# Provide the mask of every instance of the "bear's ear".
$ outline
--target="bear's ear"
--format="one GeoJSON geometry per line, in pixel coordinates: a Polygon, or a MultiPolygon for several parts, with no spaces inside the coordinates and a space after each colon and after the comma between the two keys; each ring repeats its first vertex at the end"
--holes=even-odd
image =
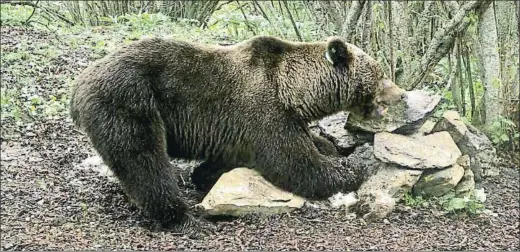
{"type": "Polygon", "coordinates": [[[325,57],[329,62],[335,66],[348,66],[354,60],[354,56],[352,52],[348,48],[346,44],[341,39],[332,37],[334,38],[329,39],[327,43],[326,54],[325,52],[325,57]]]}

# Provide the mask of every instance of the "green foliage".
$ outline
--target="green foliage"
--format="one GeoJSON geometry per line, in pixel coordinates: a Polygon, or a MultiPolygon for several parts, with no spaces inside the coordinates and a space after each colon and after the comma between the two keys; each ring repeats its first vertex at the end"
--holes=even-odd
{"type": "Polygon", "coordinates": [[[88,215],[88,206],[85,202],[81,202],[80,205],[82,216],[82,218],[86,218],[88,215]]]}
{"type": "Polygon", "coordinates": [[[127,14],[104,17],[100,17],[99,20],[104,22],[106,26],[107,25],[119,25],[123,24],[134,29],[139,30],[150,30],[154,27],[158,26],[165,23],[169,21],[169,17],[160,13],[155,14],[151,14],[146,12],[142,13],[132,14],[127,14]]]}
{"type": "Polygon", "coordinates": [[[415,208],[439,207],[446,214],[450,215],[455,214],[466,214],[470,216],[475,216],[481,214],[493,214],[492,212],[486,209],[484,203],[486,200],[486,194],[484,193],[484,189],[476,189],[469,197],[467,196],[462,197],[457,195],[452,191],[441,197],[424,198],[419,195],[414,195],[410,192],[406,193],[403,198],[403,203],[407,206],[415,208]]]}
{"type": "Polygon", "coordinates": [[[460,197],[455,195],[453,192],[449,193],[442,197],[438,201],[444,210],[448,214],[458,214],[465,213],[471,216],[478,215],[484,213],[490,213],[490,211],[486,210],[485,205],[483,204],[486,200],[486,194],[484,193],[484,189],[475,189],[473,194],[469,196],[460,197]]]}
{"type": "Polygon", "coordinates": [[[118,24],[127,22],[131,22],[135,18],[141,19],[143,25],[148,25],[157,21],[164,21],[163,16],[168,20],[191,19],[201,22],[207,19],[213,12],[218,5],[218,1],[205,0],[195,1],[157,1],[150,0],[146,1],[63,1],[52,3],[46,3],[47,7],[60,12],[67,18],[76,24],[81,25],[90,25],[94,26],[101,25],[118,24]],[[153,20],[149,19],[148,15],[158,14],[162,12],[162,17],[156,16],[161,20],[153,20]],[[141,15],[145,18],[140,17],[141,15]]]}
{"type": "Polygon", "coordinates": [[[513,121],[509,119],[499,115],[497,119],[490,123],[484,130],[491,139],[494,144],[500,146],[504,146],[502,145],[508,144],[512,141],[518,141],[520,135],[516,125],[513,121]]]}
{"type": "Polygon", "coordinates": [[[414,196],[411,192],[407,192],[404,196],[404,201],[405,205],[412,207],[428,207],[429,205],[428,201],[421,196],[414,196]]]}
{"type": "Polygon", "coordinates": [[[466,212],[470,215],[476,215],[481,212],[485,209],[485,206],[481,203],[476,200],[467,197],[461,198],[455,197],[453,198],[452,198],[443,205],[445,210],[450,213],[466,212]]]}
{"type": "Polygon", "coordinates": [[[16,120],[14,121],[18,121],[21,120],[21,109],[18,103],[18,90],[14,89],[6,89],[2,88],[0,92],[0,104],[2,111],[2,113],[0,113],[1,117],[1,121],[4,121],[8,118],[12,118],[16,120]]]}
{"type": "Polygon", "coordinates": [[[449,101],[441,103],[434,111],[433,115],[431,116],[437,119],[441,118],[444,113],[445,112],[449,110],[456,110],[456,108],[453,103],[451,99],[451,92],[447,92],[447,94],[444,94],[444,98],[449,101]]]}
{"type": "MultiPolygon", "coordinates": [[[[258,7],[252,2],[241,2],[240,5],[235,1],[223,6],[212,14],[208,22],[208,30],[214,32],[219,31],[227,40],[238,41],[249,38],[254,35],[272,35],[294,40],[298,40],[294,28],[288,15],[281,15],[281,13],[287,13],[285,9],[278,9],[277,6],[270,2],[258,1],[258,7]]],[[[299,2],[288,2],[292,14],[301,18],[295,19],[296,27],[300,32],[304,41],[313,40],[323,35],[313,19],[304,11],[304,5],[299,2]]]]}
{"type": "MultiPolygon", "coordinates": [[[[60,116],[67,116],[69,90],[64,90],[74,85],[73,79],[92,61],[100,58],[121,46],[144,37],[166,37],[208,43],[216,43],[222,41],[237,42],[252,36],[252,32],[265,35],[276,34],[284,21],[291,39],[295,39],[294,33],[287,24],[289,19],[280,18],[280,23],[273,18],[270,22],[250,10],[246,11],[247,20],[252,24],[247,27],[244,15],[237,9],[238,5],[230,5],[218,11],[208,21],[210,25],[205,29],[198,20],[183,18],[172,21],[170,17],[160,13],[139,12],[134,14],[129,13],[99,18],[98,26],[69,25],[58,18],[52,22],[42,19],[41,12],[36,11],[32,20],[39,20],[29,24],[28,29],[33,29],[36,35],[27,35],[15,39],[17,46],[2,46],[1,66],[5,71],[2,76],[1,101],[2,108],[1,119],[25,123],[45,118],[60,116]]],[[[32,11],[31,7],[2,4],[0,7],[2,11],[2,25],[19,25],[26,20],[32,11]]],[[[62,3],[47,3],[63,7],[62,3]]],[[[66,19],[72,17],[64,11],[66,19]]],[[[308,26],[312,22],[305,21],[308,26]]]]}
{"type": "Polygon", "coordinates": [[[29,6],[22,5],[18,5],[14,6],[6,4],[0,4],[0,25],[3,26],[7,25],[12,26],[17,26],[23,24],[28,18],[31,14],[33,10],[33,8],[29,6]]]}

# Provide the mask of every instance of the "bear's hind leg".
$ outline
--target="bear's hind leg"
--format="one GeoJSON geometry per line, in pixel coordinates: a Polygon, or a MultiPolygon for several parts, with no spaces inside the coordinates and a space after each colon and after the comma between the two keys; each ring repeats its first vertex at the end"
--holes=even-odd
{"type": "Polygon", "coordinates": [[[181,198],[176,175],[166,152],[166,144],[163,123],[157,112],[153,111],[153,106],[142,105],[131,113],[110,108],[105,108],[99,105],[90,109],[96,113],[84,113],[85,118],[89,121],[86,128],[94,147],[119,180],[124,190],[142,211],[151,218],[159,222],[165,227],[170,228],[177,232],[192,234],[198,231],[198,222],[188,212],[188,207],[181,198]]]}

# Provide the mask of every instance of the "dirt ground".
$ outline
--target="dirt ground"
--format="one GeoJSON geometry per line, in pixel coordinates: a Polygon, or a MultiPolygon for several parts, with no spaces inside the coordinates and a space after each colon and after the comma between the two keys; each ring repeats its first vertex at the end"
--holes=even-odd
{"type": "MultiPolygon", "coordinates": [[[[1,247],[5,250],[109,249],[206,250],[519,250],[519,173],[517,168],[503,167],[500,177],[485,180],[482,185],[488,194],[486,207],[499,215],[473,217],[445,216],[434,210],[410,208],[402,205],[384,221],[365,223],[358,219],[351,219],[341,210],[319,210],[308,208],[290,214],[268,217],[249,216],[244,218],[221,220],[210,222],[218,228],[216,234],[198,240],[194,240],[156,228],[129,204],[116,181],[111,181],[94,170],[78,168],[77,164],[94,153],[85,137],[76,131],[70,122],[63,119],[41,121],[25,132],[20,141],[3,141],[1,146],[2,154],[1,193],[1,247]]],[[[186,193],[192,189],[185,186],[186,193]]]]}
{"type": "MultiPolygon", "coordinates": [[[[243,218],[218,220],[209,223],[217,227],[215,234],[199,239],[190,239],[181,235],[158,229],[141,215],[137,209],[130,205],[116,181],[111,181],[94,170],[81,168],[77,165],[94,153],[85,136],[75,130],[67,116],[58,116],[52,119],[38,119],[32,124],[17,125],[13,120],[2,120],[1,167],[1,226],[0,249],[5,250],[107,250],[115,249],[152,250],[519,250],[519,168],[508,162],[501,163],[501,175],[484,181],[481,186],[485,188],[488,198],[485,204],[487,208],[498,214],[496,217],[487,215],[472,217],[442,215],[438,210],[413,208],[400,205],[387,219],[371,223],[365,223],[359,219],[351,219],[341,210],[320,210],[308,208],[288,214],[269,217],[248,216],[243,218]]],[[[44,80],[38,84],[43,93],[56,87],[44,80]]],[[[53,61],[52,65],[66,66],[70,63],[66,57],[60,65],[53,61]]],[[[184,186],[185,193],[189,194],[192,190],[189,184],[184,186]]],[[[16,43],[11,39],[1,45],[16,43]]],[[[190,203],[196,203],[198,199],[193,197],[190,203]]],[[[15,81],[3,77],[3,81],[15,81]]]]}

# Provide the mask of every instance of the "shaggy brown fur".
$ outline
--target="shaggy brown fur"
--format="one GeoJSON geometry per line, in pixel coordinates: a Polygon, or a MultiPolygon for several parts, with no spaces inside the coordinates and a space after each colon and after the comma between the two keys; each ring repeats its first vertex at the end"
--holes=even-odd
{"type": "MultiPolygon", "coordinates": [[[[172,40],[145,39],[124,47],[87,68],[78,79],[71,99],[71,115],[75,123],[87,133],[94,147],[121,182],[124,189],[149,216],[165,224],[171,224],[184,232],[189,232],[194,223],[186,205],[180,197],[176,177],[169,162],[169,157],[207,160],[194,172],[193,181],[201,186],[215,167],[226,168],[245,166],[258,170],[267,180],[282,188],[308,198],[326,197],[351,187],[351,179],[338,158],[322,154],[313,143],[325,141],[311,134],[307,126],[310,121],[345,109],[370,115],[375,108],[385,102],[376,97],[382,97],[385,77],[379,65],[371,58],[338,38],[330,38],[327,42],[299,43],[280,40],[272,37],[256,37],[232,46],[211,46],[172,40]]],[[[329,145],[322,152],[332,152],[329,145]]]]}

